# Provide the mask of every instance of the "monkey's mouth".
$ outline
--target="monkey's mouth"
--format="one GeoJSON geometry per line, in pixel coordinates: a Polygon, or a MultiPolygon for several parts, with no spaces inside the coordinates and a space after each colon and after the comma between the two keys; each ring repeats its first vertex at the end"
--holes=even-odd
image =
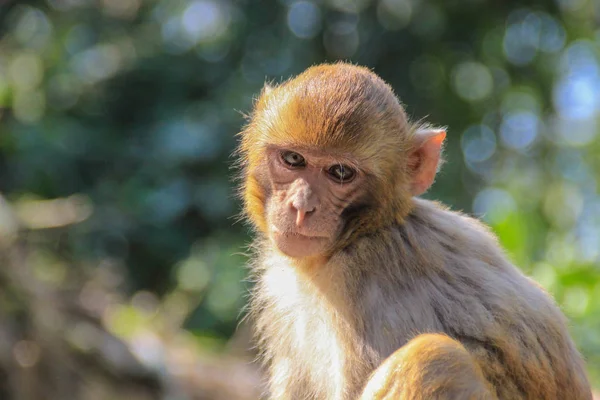
{"type": "Polygon", "coordinates": [[[291,257],[297,258],[313,256],[320,254],[326,249],[329,242],[328,238],[324,236],[311,235],[311,236],[292,231],[279,231],[275,229],[273,231],[272,238],[278,249],[285,254],[291,257]]]}
{"type": "Polygon", "coordinates": [[[325,234],[312,234],[302,233],[294,230],[280,229],[273,225],[271,228],[274,235],[292,239],[296,238],[299,239],[322,240],[329,239],[325,234]]]}
{"type": "Polygon", "coordinates": [[[313,235],[315,236],[306,235],[296,232],[291,231],[287,231],[285,232],[276,232],[276,234],[280,235],[294,239],[294,238],[301,239],[316,240],[318,240],[327,239],[323,236],[319,236],[313,235]]]}

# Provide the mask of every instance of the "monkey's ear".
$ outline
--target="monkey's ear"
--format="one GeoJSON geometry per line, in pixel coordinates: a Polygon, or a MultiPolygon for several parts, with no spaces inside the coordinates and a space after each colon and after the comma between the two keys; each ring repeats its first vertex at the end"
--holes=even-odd
{"type": "Polygon", "coordinates": [[[445,129],[435,128],[427,128],[417,130],[414,135],[412,144],[408,159],[408,164],[410,177],[411,193],[416,196],[426,192],[433,183],[440,163],[442,147],[446,134],[445,129]]]}

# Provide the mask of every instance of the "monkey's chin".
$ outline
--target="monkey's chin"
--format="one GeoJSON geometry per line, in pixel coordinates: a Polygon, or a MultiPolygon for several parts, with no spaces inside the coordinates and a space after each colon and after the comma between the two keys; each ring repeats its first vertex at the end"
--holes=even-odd
{"type": "Polygon", "coordinates": [[[325,252],[328,246],[329,240],[324,237],[313,237],[292,233],[273,232],[271,236],[273,241],[279,250],[280,251],[287,256],[293,258],[302,258],[313,257],[321,255],[325,252]]]}

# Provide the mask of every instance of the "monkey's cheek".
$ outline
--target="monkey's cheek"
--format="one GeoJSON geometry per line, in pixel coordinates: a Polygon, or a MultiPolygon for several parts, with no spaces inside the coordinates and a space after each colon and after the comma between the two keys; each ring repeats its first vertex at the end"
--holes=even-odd
{"type": "Polygon", "coordinates": [[[296,258],[300,258],[318,256],[324,253],[328,247],[329,242],[326,238],[320,237],[310,237],[298,235],[291,235],[275,233],[271,236],[273,241],[279,250],[288,257],[296,258]]]}

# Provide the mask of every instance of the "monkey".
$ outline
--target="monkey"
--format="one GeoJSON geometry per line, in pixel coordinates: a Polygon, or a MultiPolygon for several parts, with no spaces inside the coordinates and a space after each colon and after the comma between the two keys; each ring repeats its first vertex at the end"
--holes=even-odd
{"type": "Polygon", "coordinates": [[[276,85],[266,84],[256,101],[240,136],[237,156],[240,163],[242,210],[255,232],[249,264],[254,286],[251,290],[248,314],[253,321],[259,354],[267,372],[268,397],[275,399],[411,399],[592,399],[583,360],[569,334],[566,318],[548,293],[511,263],[489,228],[476,219],[420,196],[432,185],[441,163],[446,129],[410,121],[398,97],[387,83],[367,68],[342,62],[313,66],[296,77],[276,85]]]}

